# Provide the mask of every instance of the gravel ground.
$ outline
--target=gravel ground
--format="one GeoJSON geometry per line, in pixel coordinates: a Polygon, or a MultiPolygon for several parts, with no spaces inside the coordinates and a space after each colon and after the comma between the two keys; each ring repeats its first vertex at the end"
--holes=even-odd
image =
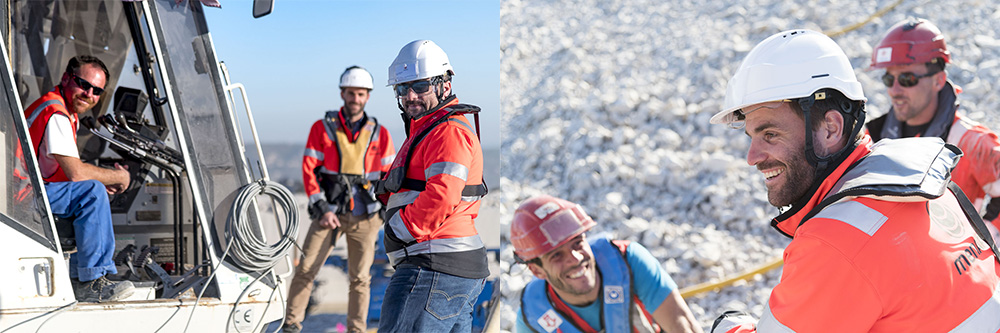
{"type": "MultiPolygon", "coordinates": [[[[512,330],[520,292],[531,276],[523,265],[514,264],[509,241],[509,218],[520,201],[543,192],[581,203],[599,224],[593,232],[644,243],[681,288],[725,277],[758,266],[780,255],[788,240],[767,225],[778,209],[768,205],[761,175],[744,162],[748,142],[742,132],[707,123],[711,115],[720,109],[727,82],[747,52],[767,36],[787,29],[804,28],[829,32],[862,21],[880,9],[895,4],[895,0],[769,1],[672,0],[668,1],[531,1],[505,0],[501,2],[502,159],[501,228],[503,281],[502,330],[512,330]]],[[[850,58],[869,99],[868,112],[871,118],[884,114],[890,106],[878,71],[867,71],[872,50],[891,25],[909,16],[928,18],[944,31],[953,59],[947,70],[950,79],[965,90],[959,97],[962,112],[994,129],[1000,128],[996,79],[1000,76],[1000,7],[994,1],[959,0],[955,1],[907,1],[861,27],[834,38],[850,58]]],[[[728,309],[741,309],[759,315],[780,274],[780,268],[731,287],[686,299],[706,331],[716,316],[728,309]]]]}

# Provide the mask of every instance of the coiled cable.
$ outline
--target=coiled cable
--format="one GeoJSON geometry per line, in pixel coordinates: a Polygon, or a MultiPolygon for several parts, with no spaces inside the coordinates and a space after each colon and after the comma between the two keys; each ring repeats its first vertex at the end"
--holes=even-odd
{"type": "Polygon", "coordinates": [[[262,179],[246,185],[242,188],[235,199],[230,211],[225,228],[228,243],[231,247],[230,259],[233,264],[247,272],[259,272],[275,266],[295,244],[295,238],[298,232],[298,216],[294,200],[290,191],[279,183],[262,179]],[[255,223],[242,223],[242,217],[246,215],[252,199],[261,194],[271,197],[284,211],[287,224],[279,241],[273,244],[268,244],[263,238],[263,233],[255,223]]]}
{"type": "MultiPolygon", "coordinates": [[[[273,269],[295,243],[295,238],[298,232],[298,216],[295,203],[291,192],[281,184],[264,179],[261,179],[243,186],[235,198],[226,222],[225,231],[227,244],[218,264],[205,283],[205,287],[199,292],[184,329],[186,333],[192,318],[203,294],[218,271],[219,266],[228,257],[232,259],[230,262],[246,272],[261,272],[273,269]],[[263,239],[263,233],[256,224],[243,222],[252,199],[261,194],[265,194],[271,197],[285,212],[285,219],[287,223],[281,238],[277,243],[267,244],[263,239]]],[[[253,284],[250,282],[233,304],[233,311],[253,284]]],[[[265,275],[261,274],[253,281],[255,282],[265,275]]]]}

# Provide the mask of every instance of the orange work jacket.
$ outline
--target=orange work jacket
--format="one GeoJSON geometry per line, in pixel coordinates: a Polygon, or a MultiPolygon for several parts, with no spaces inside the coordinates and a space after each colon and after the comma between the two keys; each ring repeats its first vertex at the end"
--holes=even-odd
{"type": "Polygon", "coordinates": [[[937,138],[883,139],[873,147],[866,135],[861,145],[824,181],[801,209],[786,212],[771,222],[776,228],[793,239],[784,252],[784,266],[780,282],[772,291],[764,313],[756,326],[749,323],[728,328],[729,332],[998,332],[1000,324],[1000,266],[992,249],[977,234],[956,197],[947,187],[948,175],[960,153],[937,138]]]}
{"type": "Polygon", "coordinates": [[[483,154],[478,138],[465,116],[451,112],[458,103],[458,99],[453,97],[444,101],[438,109],[410,122],[408,137],[392,165],[387,179],[404,170],[407,181],[419,183],[423,186],[407,186],[405,181],[403,187],[390,195],[386,205],[388,209],[385,236],[386,252],[392,264],[410,263],[436,271],[466,278],[484,278],[489,274],[484,245],[475,227],[474,220],[478,215],[482,193],[462,193],[468,188],[483,186],[483,154]],[[411,142],[413,136],[419,136],[426,128],[430,128],[419,142],[411,142]]]}

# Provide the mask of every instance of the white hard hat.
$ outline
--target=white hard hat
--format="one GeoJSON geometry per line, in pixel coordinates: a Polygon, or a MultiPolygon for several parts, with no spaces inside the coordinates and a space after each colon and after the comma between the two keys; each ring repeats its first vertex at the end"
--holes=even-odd
{"type": "Polygon", "coordinates": [[[454,76],[454,72],[446,53],[438,46],[433,42],[429,40],[416,40],[405,45],[399,52],[397,56],[388,69],[388,86],[406,82],[430,78],[446,74],[454,76]]]}
{"type": "Polygon", "coordinates": [[[772,35],[758,44],[748,53],[740,66],[728,83],[723,109],[712,117],[710,122],[714,124],[728,124],[738,121],[739,116],[736,111],[748,106],[764,102],[796,99],[809,96],[820,89],[827,88],[838,90],[851,100],[860,101],[867,101],[851,64],[843,50],[830,38],[822,33],[810,30],[789,30],[772,35]]]}
{"type": "Polygon", "coordinates": [[[373,76],[366,70],[359,66],[351,66],[344,71],[340,78],[340,88],[351,87],[373,89],[373,76]]]}

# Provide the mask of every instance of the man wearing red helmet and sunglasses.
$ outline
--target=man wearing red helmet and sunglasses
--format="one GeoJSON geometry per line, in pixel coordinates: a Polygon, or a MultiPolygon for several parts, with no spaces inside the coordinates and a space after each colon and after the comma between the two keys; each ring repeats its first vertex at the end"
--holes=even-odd
{"type": "Polygon", "coordinates": [[[658,261],[640,244],[626,241],[597,238],[588,240],[585,233],[597,224],[578,205],[552,196],[540,196],[525,200],[515,212],[511,228],[511,240],[517,260],[525,264],[538,279],[528,283],[522,293],[516,332],[660,332],[702,332],[672,279],[659,265],[658,261]]]}
{"type": "MultiPolygon", "coordinates": [[[[892,103],[890,111],[866,124],[872,139],[914,137],[938,137],[957,146],[965,153],[953,172],[952,179],[974,203],[976,208],[982,209],[986,196],[994,198],[1000,197],[1000,142],[997,135],[986,127],[969,119],[958,112],[957,94],[962,91],[946,78],[945,64],[951,61],[943,35],[935,25],[925,19],[907,19],[894,25],[884,37],[872,54],[871,68],[886,69],[882,78],[892,103]]],[[[994,226],[1000,225],[1000,198],[987,204],[984,220],[992,221],[994,226]]]]}

